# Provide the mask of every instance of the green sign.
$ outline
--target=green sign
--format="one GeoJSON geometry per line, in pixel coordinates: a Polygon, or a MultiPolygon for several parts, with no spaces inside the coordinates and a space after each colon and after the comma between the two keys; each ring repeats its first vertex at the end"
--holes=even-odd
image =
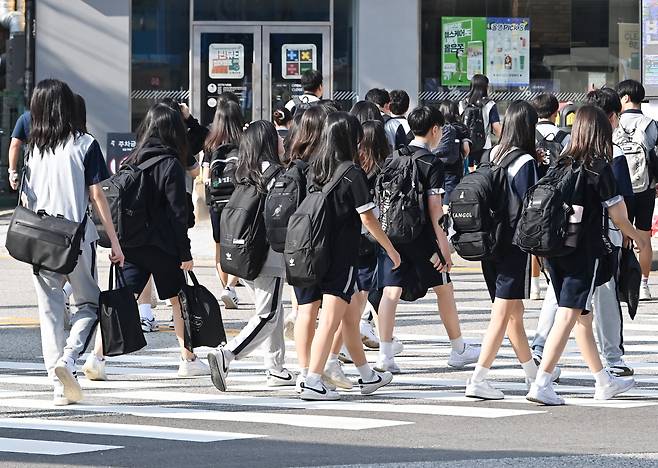
{"type": "Polygon", "coordinates": [[[441,84],[445,86],[468,86],[473,75],[484,73],[485,65],[485,45],[487,34],[487,20],[483,17],[442,17],[442,63],[441,84]]]}

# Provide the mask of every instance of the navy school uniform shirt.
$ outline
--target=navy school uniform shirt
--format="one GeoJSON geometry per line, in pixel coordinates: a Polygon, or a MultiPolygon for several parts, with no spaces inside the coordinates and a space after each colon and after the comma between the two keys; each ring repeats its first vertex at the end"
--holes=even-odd
{"type": "Polygon", "coordinates": [[[444,165],[445,173],[447,174],[460,176],[464,173],[461,155],[461,151],[462,143],[469,138],[469,131],[463,124],[457,123],[447,123],[442,128],[442,137],[436,150],[435,153],[444,165]]]}
{"type": "Polygon", "coordinates": [[[25,111],[17,120],[14,129],[11,135],[12,138],[15,138],[24,142],[27,142],[30,133],[31,123],[31,115],[29,111],[25,111]]]}

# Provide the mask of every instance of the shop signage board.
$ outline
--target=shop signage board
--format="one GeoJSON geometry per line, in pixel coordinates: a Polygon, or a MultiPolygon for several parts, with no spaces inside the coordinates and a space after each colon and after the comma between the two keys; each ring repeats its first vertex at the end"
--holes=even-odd
{"type": "Polygon", "coordinates": [[[491,84],[495,86],[503,86],[516,87],[529,85],[530,53],[530,30],[528,18],[492,18],[487,18],[487,62],[486,73],[491,84]]]}
{"type": "Polygon", "coordinates": [[[467,86],[474,74],[483,73],[484,63],[484,46],[486,39],[486,19],[482,17],[442,17],[442,63],[441,84],[445,86],[467,86]]]}
{"type": "Polygon", "coordinates": [[[223,44],[213,43],[209,45],[209,77],[212,79],[242,79],[244,76],[244,44],[223,44]]]}
{"type": "Polygon", "coordinates": [[[303,73],[310,70],[317,70],[317,48],[315,44],[284,44],[281,49],[281,61],[282,67],[281,74],[284,79],[300,79],[303,73]]]}
{"type": "Polygon", "coordinates": [[[658,97],[658,0],[642,0],[642,18],[641,22],[642,26],[642,80],[648,97],[658,97]]]}

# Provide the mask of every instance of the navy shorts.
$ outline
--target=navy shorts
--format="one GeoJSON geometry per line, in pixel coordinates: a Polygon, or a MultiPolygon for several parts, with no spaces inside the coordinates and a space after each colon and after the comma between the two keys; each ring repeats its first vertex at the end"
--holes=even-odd
{"type": "Polygon", "coordinates": [[[163,300],[176,297],[185,283],[184,271],[180,269],[181,261],[176,257],[170,255],[160,248],[152,246],[147,246],[134,249],[124,249],[125,259],[123,270],[126,285],[138,296],[144,289],[152,274],[159,298],[163,300]]]}
{"type": "Polygon", "coordinates": [[[404,288],[412,282],[422,282],[422,286],[426,289],[451,283],[449,273],[441,273],[435,269],[430,261],[431,257],[439,250],[438,245],[435,240],[426,233],[422,233],[420,237],[413,242],[408,244],[394,245],[401,257],[402,262],[398,270],[393,270],[393,264],[391,260],[383,249],[378,249],[377,284],[379,290],[385,287],[400,287],[404,288]]]}
{"type": "Polygon", "coordinates": [[[646,189],[646,191],[634,194],[632,211],[629,215],[629,219],[639,231],[652,231],[652,220],[654,208],[656,191],[652,188],[646,189]]]}
{"type": "Polygon", "coordinates": [[[359,291],[369,291],[376,288],[377,257],[376,252],[371,255],[359,257],[359,264],[356,282],[358,292],[359,291]]]}
{"type": "Polygon", "coordinates": [[[577,252],[567,256],[547,259],[546,264],[555,293],[559,307],[578,309],[588,312],[592,310],[592,297],[596,287],[600,282],[597,277],[602,273],[600,260],[593,257],[589,258],[577,252]]]}
{"type": "Polygon", "coordinates": [[[502,248],[497,260],[487,261],[482,261],[482,268],[485,280],[492,302],[495,298],[512,300],[515,299],[524,299],[529,297],[530,281],[531,272],[530,267],[530,256],[522,251],[517,246],[509,245],[502,248]]]}
{"type": "Polygon", "coordinates": [[[448,205],[450,201],[450,196],[463,177],[458,175],[452,174],[445,174],[444,179],[444,183],[443,188],[445,192],[444,197],[442,201],[443,205],[448,205]]]}
{"type": "Polygon", "coordinates": [[[211,206],[209,209],[209,214],[211,222],[212,228],[213,238],[215,243],[219,244],[221,239],[220,234],[220,221],[221,209],[217,209],[211,206]]]}
{"type": "Polygon", "coordinates": [[[306,305],[321,300],[323,295],[330,295],[341,298],[349,304],[353,295],[356,291],[356,284],[358,273],[358,266],[351,266],[341,271],[330,271],[321,282],[317,285],[305,288],[293,287],[298,305],[306,305]]]}

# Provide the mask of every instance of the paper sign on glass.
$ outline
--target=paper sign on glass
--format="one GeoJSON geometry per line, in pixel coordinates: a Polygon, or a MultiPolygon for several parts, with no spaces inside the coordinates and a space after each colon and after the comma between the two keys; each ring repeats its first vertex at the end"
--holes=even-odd
{"type": "Polygon", "coordinates": [[[306,71],[315,69],[317,71],[317,49],[315,44],[284,44],[282,47],[282,67],[281,74],[284,79],[300,79],[302,74],[306,71]]]}
{"type": "Polygon", "coordinates": [[[244,44],[221,44],[215,43],[209,45],[209,77],[212,79],[242,79],[244,76],[244,44]]]}

